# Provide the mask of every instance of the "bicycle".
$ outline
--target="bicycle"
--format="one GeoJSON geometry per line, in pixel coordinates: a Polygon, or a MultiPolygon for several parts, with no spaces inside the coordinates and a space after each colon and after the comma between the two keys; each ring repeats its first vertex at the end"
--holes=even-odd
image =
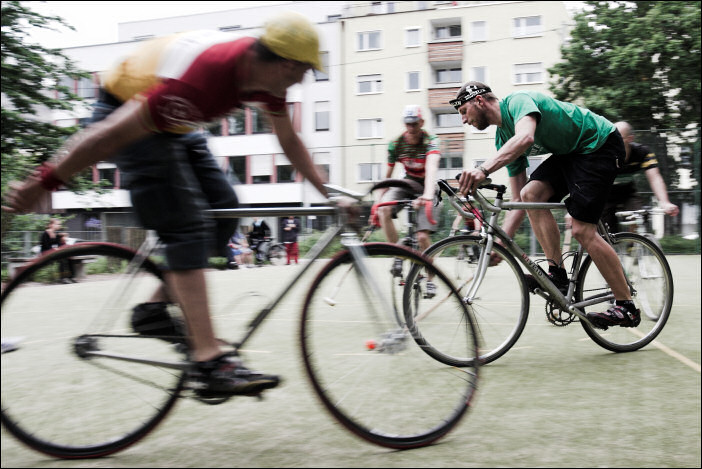
{"type": "Polygon", "coordinates": [[[620,211],[615,212],[619,226],[629,226],[633,228],[637,234],[644,236],[657,245],[661,250],[662,248],[657,238],[647,230],[651,215],[652,216],[665,214],[665,210],[658,208],[644,207],[642,210],[620,211]]]}
{"type": "MultiPolygon", "coordinates": [[[[27,265],[2,291],[2,335],[14,345],[2,357],[2,425],[16,438],[37,451],[59,458],[95,458],[118,452],[140,440],[163,420],[180,397],[192,398],[206,404],[221,405],[229,397],[202,397],[189,377],[190,365],[185,337],[143,336],[133,332],[129,323],[133,306],[146,301],[155,289],[163,286],[163,273],[153,241],[149,240],[136,252],[118,244],[86,243],[62,248],[27,265]],[[61,260],[83,255],[95,256],[84,282],[67,285],[52,283],[61,260]]],[[[334,206],[315,208],[211,210],[215,217],[238,217],[268,215],[332,215],[335,221],[308,254],[308,259],[278,295],[252,317],[237,339],[225,341],[242,356],[252,335],[335,239],[340,238],[344,249],[333,256],[314,277],[302,304],[298,337],[304,369],[315,393],[332,416],[352,433],[372,443],[389,448],[404,449],[428,445],[450,432],[467,412],[478,384],[478,360],[461,369],[438,362],[416,345],[404,319],[431,310],[452,320],[443,327],[453,329],[452,322],[463,322],[465,355],[478,354],[478,337],[473,317],[448,278],[420,253],[388,243],[361,243],[357,235],[360,223],[351,210],[334,206]],[[396,257],[432,275],[446,295],[440,301],[424,299],[411,287],[401,296],[390,296],[384,287],[390,261],[396,257]]],[[[227,311],[211,315],[221,324],[232,324],[241,313],[227,311]]],[[[329,191],[361,199],[360,195],[329,185],[329,191]]],[[[178,315],[177,305],[169,305],[172,314],[178,315]]],[[[236,301],[238,308],[245,307],[246,301],[236,301]]]]}
{"type": "MultiPolygon", "coordinates": [[[[400,207],[396,210],[399,211],[406,208],[407,223],[406,224],[407,231],[406,236],[399,240],[400,244],[416,251],[421,251],[419,245],[416,234],[417,218],[417,212],[413,204],[414,200],[422,194],[424,189],[422,185],[414,180],[406,179],[387,179],[373,185],[369,192],[372,193],[376,190],[393,187],[397,187],[403,189],[407,195],[411,195],[411,198],[400,199],[377,202],[371,207],[370,222],[366,230],[365,239],[369,237],[375,229],[381,227],[377,211],[383,207],[400,207]]],[[[401,268],[399,272],[394,272],[397,277],[401,277],[401,268]]],[[[431,212],[428,212],[428,218],[432,221],[431,212]]]]}
{"type": "MultiPolygon", "coordinates": [[[[635,232],[640,235],[645,237],[654,244],[662,251],[662,246],[656,237],[647,231],[648,220],[651,215],[664,214],[665,210],[646,207],[642,209],[630,211],[619,211],[615,213],[620,226],[630,226],[635,228],[635,232]]],[[[656,269],[639,250],[634,250],[631,256],[636,256],[635,262],[638,267],[638,273],[642,279],[654,278],[659,274],[656,269]]],[[[653,320],[657,320],[659,312],[651,304],[648,299],[650,293],[646,290],[642,290],[638,292],[641,305],[641,310],[645,313],[647,317],[653,320]]]]}
{"type": "MultiPolygon", "coordinates": [[[[442,271],[453,274],[454,285],[461,294],[476,318],[481,337],[480,362],[484,364],[494,361],[506,353],[517,341],[527,322],[530,299],[523,268],[536,279],[538,286],[534,292],[546,300],[546,314],[549,321],[558,326],[565,326],[577,320],[591,339],[605,349],[615,352],[634,351],[647,345],[661,332],[670,315],[673,297],[673,281],[670,268],[663,252],[646,237],[633,233],[608,234],[601,221],[598,227],[599,233],[616,251],[620,259],[636,306],[646,312],[648,320],[644,320],[635,328],[611,328],[607,331],[594,327],[585,317],[585,307],[614,303],[614,296],[591,259],[580,246],[566,256],[570,259],[568,291],[565,295],[558,290],[541,267],[524,252],[498,225],[498,216],[503,210],[520,209],[565,209],[564,203],[548,203],[504,202],[503,197],[507,187],[486,181],[473,197],[461,198],[445,180],[439,180],[440,191],[447,195],[450,203],[462,216],[469,218],[480,216],[474,209],[477,204],[489,217],[481,217],[482,227],[480,235],[461,235],[448,238],[435,243],[424,252],[442,271]],[[480,258],[471,262],[467,257],[459,255],[466,246],[479,246],[480,258]],[[493,202],[488,201],[482,194],[483,189],[497,192],[493,202]],[[490,255],[498,255],[502,262],[490,267],[490,255]]],[[[415,330],[414,337],[438,360],[458,366],[471,363],[473,357],[466,357],[452,351],[452,336],[446,337],[445,330],[438,333],[425,327],[421,319],[408,318],[408,327],[415,330]]]]}
{"type": "Polygon", "coordinates": [[[286,250],[284,244],[280,243],[276,243],[272,237],[264,237],[258,244],[258,245],[252,248],[254,251],[254,256],[256,265],[262,265],[267,261],[274,265],[283,265],[286,261],[286,250]]]}

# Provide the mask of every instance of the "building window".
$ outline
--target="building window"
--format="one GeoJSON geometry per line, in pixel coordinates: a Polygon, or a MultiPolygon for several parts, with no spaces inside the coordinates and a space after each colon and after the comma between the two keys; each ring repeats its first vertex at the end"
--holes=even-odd
{"type": "Polygon", "coordinates": [[[452,68],[450,69],[435,69],[436,82],[437,84],[450,83],[462,83],[462,68],[452,68]]]}
{"type": "Polygon", "coordinates": [[[271,178],[270,175],[256,175],[252,176],[252,183],[255,184],[266,184],[271,182],[271,178]]]}
{"type": "Polygon", "coordinates": [[[515,64],[514,69],[514,84],[522,84],[543,83],[543,63],[527,63],[525,64],[515,64]]]}
{"type": "Polygon", "coordinates": [[[378,118],[372,119],[358,119],[357,124],[357,134],[359,139],[370,138],[381,138],[383,132],[382,119],[378,118]]]}
{"type": "Polygon", "coordinates": [[[268,117],[264,111],[260,109],[255,107],[251,107],[252,133],[256,134],[265,133],[272,133],[272,126],[270,121],[268,117]]]}
{"type": "Polygon", "coordinates": [[[380,49],[381,33],[380,31],[370,31],[364,32],[357,33],[358,40],[357,43],[357,51],[374,50],[380,49]]]}
{"type": "Polygon", "coordinates": [[[540,16],[531,16],[527,17],[513,18],[513,37],[517,38],[522,37],[538,36],[542,34],[543,30],[540,16]]]}
{"type": "Polygon", "coordinates": [[[75,93],[75,81],[72,77],[64,76],[59,81],[57,85],[59,87],[65,87],[67,90],[59,90],[58,95],[60,99],[64,99],[68,97],[66,92],[75,93]]]}
{"type": "Polygon", "coordinates": [[[434,27],[434,39],[440,40],[443,39],[456,39],[461,37],[461,24],[452,24],[450,25],[442,25],[434,27]]]}
{"type": "Polygon", "coordinates": [[[230,184],[234,185],[241,184],[246,182],[246,156],[233,156],[228,158],[229,164],[226,173],[227,178],[230,184]]]}
{"type": "Polygon", "coordinates": [[[371,3],[371,14],[376,14],[395,13],[395,2],[389,1],[377,1],[371,3]]]}
{"type": "Polygon", "coordinates": [[[412,71],[407,73],[407,91],[420,91],[420,71],[412,71]]]}
{"type": "Polygon", "coordinates": [[[461,127],[462,123],[461,115],[456,112],[450,112],[448,113],[440,113],[436,115],[436,125],[438,128],[461,127]]]}
{"type": "Polygon", "coordinates": [[[385,178],[381,173],[383,164],[379,163],[362,163],[358,165],[358,174],[359,182],[370,182],[379,181],[385,178]]]}
{"type": "Polygon", "coordinates": [[[382,76],[377,74],[373,75],[361,75],[357,76],[357,94],[362,94],[381,93],[383,90],[382,76]]]}
{"type": "Polygon", "coordinates": [[[416,47],[420,46],[420,32],[419,28],[407,28],[405,34],[405,47],[416,47]]]}
{"type": "Polygon", "coordinates": [[[315,102],[315,131],[326,131],[330,130],[330,106],[329,102],[315,102]]]}
{"type": "Polygon", "coordinates": [[[269,183],[271,182],[272,166],[273,162],[272,159],[272,155],[260,155],[253,155],[249,157],[249,161],[252,180],[253,184],[269,183]]]}
{"type": "Polygon", "coordinates": [[[218,120],[206,124],[205,127],[206,131],[213,136],[219,136],[223,135],[222,121],[218,120]]]}
{"type": "Polygon", "coordinates": [[[231,113],[226,117],[228,130],[228,135],[241,135],[245,134],[245,111],[242,109],[237,109],[231,113]]]}
{"type": "Polygon", "coordinates": [[[463,156],[459,153],[443,152],[439,161],[439,171],[437,175],[440,179],[451,179],[455,178],[456,174],[463,169],[463,156]]]}
{"type": "Polygon", "coordinates": [[[291,183],[296,182],[297,173],[295,169],[291,164],[285,155],[276,155],[276,181],[279,183],[291,183]]]}
{"type": "Polygon", "coordinates": [[[101,187],[105,188],[116,188],[116,167],[114,164],[106,163],[100,163],[97,165],[98,175],[98,181],[106,181],[107,183],[101,187]]]}
{"type": "Polygon", "coordinates": [[[470,80],[474,81],[478,81],[482,83],[487,83],[487,74],[485,66],[480,66],[476,67],[470,67],[470,80]]]}
{"type": "Polygon", "coordinates": [[[315,69],[313,71],[315,77],[315,81],[319,82],[320,81],[329,81],[329,52],[324,51],[319,53],[321,63],[324,70],[323,72],[315,69]]]}
{"type": "Polygon", "coordinates": [[[79,97],[88,99],[92,99],[97,97],[97,93],[98,87],[91,76],[87,78],[81,78],[78,82],[78,88],[77,93],[79,97]]]}
{"type": "Polygon", "coordinates": [[[331,154],[328,152],[316,152],[312,154],[313,158],[313,161],[323,179],[323,182],[328,183],[330,180],[330,166],[331,154]]]}
{"type": "Polygon", "coordinates": [[[476,21],[471,23],[470,32],[470,40],[473,42],[479,42],[487,40],[487,21],[476,21]]]}

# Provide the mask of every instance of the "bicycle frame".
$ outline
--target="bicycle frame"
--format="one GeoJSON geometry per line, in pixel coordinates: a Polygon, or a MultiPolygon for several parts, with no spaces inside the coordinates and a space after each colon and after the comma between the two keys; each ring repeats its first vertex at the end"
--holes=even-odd
{"type": "MultiPolygon", "coordinates": [[[[240,350],[249,340],[255,331],[281,302],[310,268],[337,236],[341,236],[343,246],[349,250],[352,255],[354,264],[373,293],[386,306],[385,311],[392,311],[386,307],[391,304],[386,293],[380,287],[380,282],[375,281],[371,272],[364,263],[365,256],[362,242],[354,230],[350,228],[354,225],[344,210],[334,207],[316,207],[310,208],[224,209],[213,209],[208,211],[214,218],[233,218],[253,216],[324,215],[333,215],[336,220],[311,249],[305,258],[307,262],[303,263],[302,268],[287,284],[283,286],[278,294],[250,320],[241,338],[231,344],[236,352],[240,350]]],[[[169,362],[128,356],[106,352],[90,350],[90,343],[85,343],[84,354],[154,365],[168,368],[185,370],[190,365],[186,362],[169,362]]],[[[127,282],[131,281],[130,274],[152,253],[156,246],[153,239],[147,238],[125,276],[127,282]]],[[[109,306],[109,300],[105,307],[109,306]]]]}
{"type": "MultiPolygon", "coordinates": [[[[517,245],[497,223],[499,214],[504,210],[532,209],[545,210],[552,210],[565,209],[565,203],[554,203],[504,202],[502,196],[506,188],[502,186],[491,186],[499,192],[494,202],[488,201],[478,190],[472,199],[490,214],[489,220],[484,222],[481,234],[485,248],[481,250],[475,277],[464,299],[469,304],[475,299],[490,262],[490,256],[495,238],[500,239],[504,248],[523,265],[526,270],[532,274],[545,293],[537,292],[541,296],[554,303],[584,321],[588,321],[582,308],[615,299],[612,294],[595,295],[580,302],[571,302],[566,298],[573,298],[575,286],[584,257],[584,248],[580,245],[574,256],[569,277],[569,286],[567,296],[563,295],[548,277],[545,271],[540,267],[517,245]]],[[[453,190],[445,181],[440,181],[440,188],[449,196],[449,202],[464,218],[476,218],[474,213],[465,211],[462,204],[453,190]]],[[[611,245],[609,235],[600,221],[597,229],[611,245]]]]}

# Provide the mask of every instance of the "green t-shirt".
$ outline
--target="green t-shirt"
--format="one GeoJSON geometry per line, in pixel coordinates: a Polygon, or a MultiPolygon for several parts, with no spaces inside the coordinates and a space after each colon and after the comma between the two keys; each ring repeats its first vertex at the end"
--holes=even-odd
{"type": "Polygon", "coordinates": [[[538,124],[535,131],[534,144],[523,154],[507,166],[509,176],[514,176],[529,166],[528,157],[548,153],[556,155],[575,153],[589,154],[595,151],[603,145],[609,136],[617,128],[609,120],[588,110],[569,103],[559,101],[542,93],[533,91],[520,91],[506,96],[500,103],[502,126],[497,128],[495,143],[498,150],[515,134],[515,123],[525,116],[531,114],[536,114],[538,124]]]}

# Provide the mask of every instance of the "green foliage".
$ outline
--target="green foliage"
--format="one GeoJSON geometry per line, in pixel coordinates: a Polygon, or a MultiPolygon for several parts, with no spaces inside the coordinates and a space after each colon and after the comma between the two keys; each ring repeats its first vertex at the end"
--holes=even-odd
{"type": "Polygon", "coordinates": [[[680,236],[666,236],[658,240],[664,253],[669,254],[700,254],[700,239],[686,239],[680,236]]]}
{"type": "Polygon", "coordinates": [[[587,1],[584,11],[576,15],[570,41],[562,47],[562,62],[548,70],[557,80],[551,84],[551,90],[557,98],[566,101],[578,102],[613,121],[627,120],[636,128],[683,128],[691,123],[699,124],[701,91],[700,80],[700,2],[669,1],[665,2],[642,1],[638,2],[605,2],[587,1]]]}
{"type": "MultiPolygon", "coordinates": [[[[29,32],[32,27],[51,29],[60,25],[73,29],[58,17],[47,17],[37,14],[20,2],[2,2],[1,58],[2,72],[0,76],[3,96],[1,119],[1,148],[2,180],[1,191],[3,198],[10,181],[23,179],[39,164],[47,160],[57,151],[68,136],[75,132],[76,128],[63,128],[39,120],[34,117],[38,110],[72,110],[79,98],[60,82],[66,76],[76,79],[91,76],[80,70],[58,49],[49,49],[29,41],[29,32]]],[[[6,230],[21,230],[25,222],[3,212],[2,217],[3,237],[6,230]]],[[[77,189],[91,187],[83,178],[77,178],[77,189]]]]}
{"type": "Polygon", "coordinates": [[[225,270],[227,268],[228,262],[227,258],[225,257],[212,257],[208,259],[208,263],[210,268],[221,270],[225,270]]]}

